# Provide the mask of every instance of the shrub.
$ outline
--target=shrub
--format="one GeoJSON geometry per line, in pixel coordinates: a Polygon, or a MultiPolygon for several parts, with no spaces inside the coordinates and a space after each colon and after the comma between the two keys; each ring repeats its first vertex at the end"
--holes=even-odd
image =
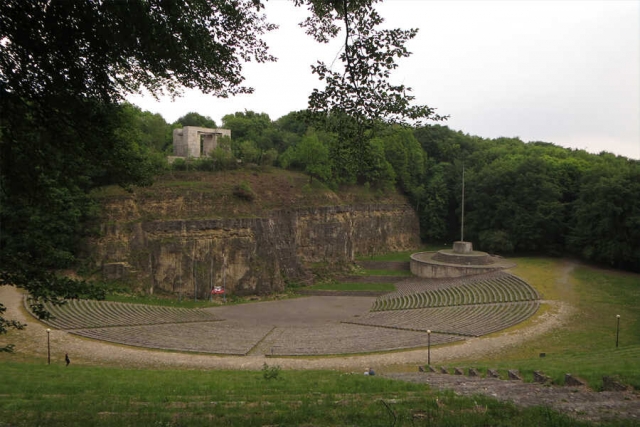
{"type": "Polygon", "coordinates": [[[194,162],[195,169],[201,171],[213,171],[215,168],[214,160],[210,157],[203,157],[205,158],[201,158],[194,162]]]}
{"type": "Polygon", "coordinates": [[[185,159],[181,158],[176,158],[173,162],[171,166],[173,170],[179,171],[183,171],[187,170],[187,165],[185,159]]]}
{"type": "Polygon", "coordinates": [[[261,369],[262,373],[264,379],[267,380],[275,379],[279,379],[279,374],[281,369],[280,365],[270,366],[265,362],[263,365],[262,370],[261,369]]]}
{"type": "Polygon", "coordinates": [[[251,187],[246,181],[242,181],[241,183],[234,188],[233,195],[243,200],[249,201],[253,201],[255,198],[255,194],[251,187]]]}
{"type": "Polygon", "coordinates": [[[278,154],[277,150],[273,149],[270,149],[262,153],[261,161],[261,165],[264,166],[272,166],[275,164],[277,157],[278,159],[278,154]]]}
{"type": "Polygon", "coordinates": [[[236,159],[230,149],[223,146],[219,146],[214,149],[209,155],[213,162],[216,170],[229,170],[237,168],[237,163],[236,159]]]}

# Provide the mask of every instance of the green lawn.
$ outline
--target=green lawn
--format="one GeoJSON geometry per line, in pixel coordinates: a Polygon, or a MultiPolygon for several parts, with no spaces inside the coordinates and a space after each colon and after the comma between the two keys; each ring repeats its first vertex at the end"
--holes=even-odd
{"type": "MultiPolygon", "coordinates": [[[[543,295],[543,299],[560,301],[573,307],[573,312],[566,324],[537,339],[479,360],[459,361],[467,366],[474,366],[506,369],[517,368],[526,374],[539,369],[552,377],[561,384],[565,373],[572,373],[588,381],[593,388],[599,389],[604,375],[618,376],[626,383],[640,390],[640,308],[640,275],[599,269],[580,265],[570,271],[568,261],[558,259],[536,258],[519,258],[514,260],[519,264],[513,271],[538,289],[543,295]],[[616,348],[616,317],[620,316],[619,348],[616,348]],[[545,353],[547,357],[541,358],[539,353],[545,353]]],[[[552,314],[554,309],[548,308],[552,314]]]]}
{"type": "Polygon", "coordinates": [[[2,364],[2,380],[0,384],[0,426],[181,426],[314,426],[318,425],[357,426],[460,426],[586,426],[543,408],[522,409],[484,397],[465,398],[449,393],[435,393],[425,386],[380,378],[326,371],[280,371],[276,379],[266,379],[263,372],[235,371],[142,370],[78,366],[47,365],[9,362],[5,359],[2,364]]]}
{"type": "Polygon", "coordinates": [[[381,291],[390,292],[395,291],[395,286],[390,283],[344,283],[328,282],[315,285],[305,289],[316,290],[347,291],[381,291]]]}
{"type": "Polygon", "coordinates": [[[362,275],[369,276],[410,276],[413,274],[408,270],[380,270],[364,269],[362,271],[362,275]]]}

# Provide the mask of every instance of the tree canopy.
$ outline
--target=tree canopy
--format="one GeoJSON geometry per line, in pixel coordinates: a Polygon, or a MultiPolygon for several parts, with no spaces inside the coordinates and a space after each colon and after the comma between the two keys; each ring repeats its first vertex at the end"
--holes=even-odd
{"type": "Polygon", "coordinates": [[[204,116],[196,112],[189,112],[175,121],[174,125],[179,126],[195,126],[209,128],[218,128],[215,122],[210,116],[204,116]]]}
{"type": "MultiPolygon", "coordinates": [[[[97,186],[114,183],[124,186],[149,185],[159,166],[149,151],[167,149],[167,131],[152,137],[143,128],[161,121],[120,102],[126,94],[146,90],[154,94],[179,94],[182,88],[196,88],[220,97],[252,91],[243,85],[242,64],[247,61],[273,61],[261,36],[274,28],[259,12],[259,4],[252,1],[196,0],[189,3],[139,0],[87,2],[52,0],[9,0],[0,3],[0,283],[27,288],[37,313],[43,302],[66,297],[101,296],[100,290],[86,283],[74,281],[56,274],[55,270],[69,266],[74,260],[76,242],[88,232],[87,226],[95,206],[87,194],[97,186]]],[[[19,325],[0,316],[0,333],[19,325]]]]}
{"type": "MultiPolygon", "coordinates": [[[[178,95],[183,88],[196,88],[205,93],[223,97],[253,91],[244,84],[243,63],[273,61],[262,36],[277,27],[267,22],[258,0],[195,0],[188,2],[153,0],[111,0],[78,2],[59,0],[8,0],[0,3],[0,207],[0,284],[27,287],[37,304],[48,299],[77,295],[81,287],[69,286],[66,279],[52,272],[72,262],[75,239],[82,236],[93,206],[88,194],[96,186],[113,183],[125,186],[149,184],[160,166],[148,152],[168,149],[167,138],[163,143],[161,133],[145,140],[137,130],[157,119],[120,103],[126,94],[148,91],[152,94],[178,95]]],[[[370,106],[374,92],[383,87],[390,103],[387,112],[420,115],[403,103],[402,87],[386,86],[383,82],[396,54],[404,55],[403,42],[416,31],[387,33],[372,31],[381,21],[369,0],[330,1],[294,0],[295,5],[308,5],[314,14],[307,24],[319,23],[311,31],[318,40],[334,35],[333,27],[327,23],[337,17],[346,23],[345,60],[350,82],[344,89],[355,90],[356,100],[335,98],[331,93],[339,87],[336,75],[327,80],[326,96],[316,95],[318,107],[324,102],[330,112],[355,113],[358,105],[370,106]],[[376,79],[365,79],[369,69],[376,79]],[[346,103],[342,110],[334,109],[339,103],[346,103]]],[[[246,125],[260,123],[259,117],[235,117],[238,128],[246,130],[245,140],[234,149],[253,160],[273,159],[276,148],[273,137],[246,125]]],[[[300,137],[289,131],[288,145],[298,142],[300,137]]],[[[0,317],[0,334],[9,325],[0,317]]],[[[332,73],[318,68],[314,71],[323,77],[332,73]]],[[[376,158],[384,151],[376,142],[376,158]]],[[[312,168],[317,176],[327,170],[312,168]]]]}
{"type": "MultiPolygon", "coordinates": [[[[320,61],[311,69],[325,85],[323,89],[314,89],[309,98],[309,109],[316,125],[338,135],[336,149],[340,155],[353,160],[365,158],[377,150],[376,133],[384,124],[412,124],[419,125],[426,120],[439,121],[447,118],[436,114],[435,109],[424,105],[412,105],[415,97],[410,95],[411,89],[402,84],[393,84],[391,80],[393,70],[398,67],[397,60],[411,55],[405,44],[417,35],[418,29],[385,29],[380,27],[384,21],[374,8],[375,0],[317,2],[308,2],[313,14],[302,25],[317,41],[325,43],[331,38],[338,37],[343,27],[344,31],[343,51],[338,56],[341,66],[329,65],[320,61]]],[[[373,176],[381,177],[389,174],[389,167],[381,163],[373,169],[359,168],[367,165],[355,161],[353,173],[357,182],[369,182],[373,176]]]]}
{"type": "Polygon", "coordinates": [[[125,2],[116,0],[82,2],[58,0],[37,0],[31,1],[9,0],[0,4],[0,80],[1,90],[29,99],[40,99],[63,94],[110,101],[119,100],[124,94],[146,89],[153,93],[167,92],[176,95],[183,87],[194,88],[219,96],[251,92],[250,88],[243,86],[242,63],[250,60],[261,62],[274,60],[260,36],[276,27],[259,14],[254,1],[195,0],[188,2],[174,2],[135,0],[125,2]]]}

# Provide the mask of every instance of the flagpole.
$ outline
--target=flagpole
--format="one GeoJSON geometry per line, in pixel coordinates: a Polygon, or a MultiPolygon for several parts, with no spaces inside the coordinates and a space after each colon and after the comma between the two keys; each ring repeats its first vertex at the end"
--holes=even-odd
{"type": "Polygon", "coordinates": [[[464,163],[463,161],[462,168],[462,204],[461,225],[461,240],[463,243],[464,239],[464,208],[465,202],[464,204],[465,188],[465,172],[464,163]]]}

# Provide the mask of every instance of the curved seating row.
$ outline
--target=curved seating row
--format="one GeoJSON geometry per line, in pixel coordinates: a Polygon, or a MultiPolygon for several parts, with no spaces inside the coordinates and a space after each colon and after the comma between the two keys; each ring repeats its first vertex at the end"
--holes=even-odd
{"type": "Polygon", "coordinates": [[[54,327],[61,329],[80,329],[167,323],[208,322],[222,320],[212,314],[203,310],[144,305],[90,300],[68,300],[64,305],[45,304],[45,308],[51,313],[51,318],[45,322],[54,327]]]}
{"type": "Polygon", "coordinates": [[[433,333],[453,334],[471,336],[479,336],[484,335],[513,326],[532,316],[539,309],[539,301],[532,301],[492,304],[485,304],[401,310],[371,312],[348,323],[363,325],[385,327],[406,330],[425,332],[430,329],[433,333]]]}
{"type": "Polygon", "coordinates": [[[535,289],[518,277],[502,272],[498,272],[476,277],[436,282],[427,280],[422,288],[417,281],[397,285],[399,289],[395,292],[378,297],[372,308],[372,311],[400,310],[465,305],[503,303],[538,300],[540,296],[535,289]]]}

